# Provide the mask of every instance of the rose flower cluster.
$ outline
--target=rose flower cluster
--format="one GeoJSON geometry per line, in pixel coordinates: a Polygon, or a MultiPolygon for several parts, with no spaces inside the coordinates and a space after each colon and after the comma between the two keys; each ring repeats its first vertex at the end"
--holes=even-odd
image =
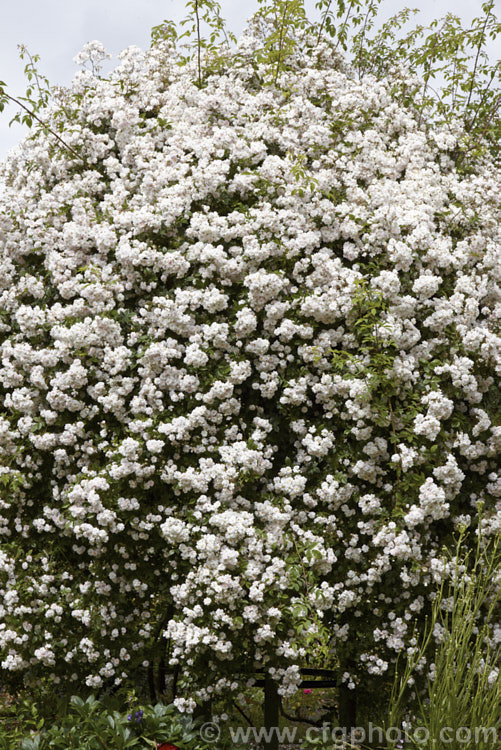
{"type": "MultiPolygon", "coordinates": [[[[118,684],[163,658],[170,670],[180,670],[178,707],[191,711],[195,701],[248,684],[260,670],[273,675],[283,695],[295,692],[311,646],[325,634],[349,688],[372,684],[389,674],[399,652],[413,647],[413,622],[428,611],[435,584],[452,575],[441,551],[459,529],[481,527],[485,538],[499,532],[501,481],[499,163],[487,153],[469,171],[456,168],[454,154],[464,134],[458,121],[435,127],[398,98],[396,90],[418,91],[419,81],[397,68],[386,80],[356,76],[330,43],[301,32],[281,74],[255,55],[263,41],[253,24],[218,66],[206,62],[203,86],[198,85],[196,61],[184,61],[170,42],[160,40],[145,52],[128,47],[109,77],[83,69],[67,90],[59,90],[46,118],[72,150],[67,152],[46,130],[32,133],[1,164],[0,231],[0,630],[2,681],[35,681],[42,673],[72,689],[118,684]]],[[[100,60],[101,47],[92,42],[78,60],[100,60]]]]}

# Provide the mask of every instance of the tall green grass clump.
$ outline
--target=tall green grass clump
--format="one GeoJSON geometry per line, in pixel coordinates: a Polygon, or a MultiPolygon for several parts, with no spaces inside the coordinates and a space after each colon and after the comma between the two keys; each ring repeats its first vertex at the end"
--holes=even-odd
{"type": "MultiPolygon", "coordinates": [[[[449,566],[450,576],[447,582],[443,581],[434,601],[430,620],[420,642],[407,657],[403,671],[397,672],[393,688],[387,727],[403,726],[405,746],[430,750],[493,750],[500,747],[501,713],[501,682],[499,672],[500,644],[496,634],[500,622],[501,546],[499,536],[485,541],[479,532],[475,554],[464,550],[464,531],[458,539],[455,556],[447,562],[444,557],[444,567],[449,566]],[[423,656],[433,648],[432,639],[436,642],[435,655],[428,678],[426,695],[412,694],[415,672],[419,671],[423,656]],[[410,697],[416,700],[416,709],[410,721],[407,713],[410,697]],[[480,627],[478,624],[481,613],[485,613],[480,627]]],[[[395,742],[390,747],[400,746],[395,742]]]]}

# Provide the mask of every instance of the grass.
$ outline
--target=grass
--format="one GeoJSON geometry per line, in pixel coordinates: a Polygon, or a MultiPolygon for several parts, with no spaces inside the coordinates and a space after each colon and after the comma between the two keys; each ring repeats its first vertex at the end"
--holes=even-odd
{"type": "MultiPolygon", "coordinates": [[[[501,714],[500,645],[493,639],[493,628],[499,621],[499,613],[501,582],[501,548],[499,536],[486,542],[479,535],[475,556],[463,551],[462,538],[458,541],[451,580],[442,586],[433,606],[432,616],[419,646],[412,655],[407,656],[402,674],[396,678],[390,704],[387,726],[400,726],[405,718],[414,675],[434,636],[439,641],[435,649],[434,666],[427,679],[427,691],[425,696],[416,695],[417,707],[409,728],[406,746],[423,750],[493,750],[500,747],[501,714]]],[[[390,747],[398,746],[390,742],[390,747]]]]}

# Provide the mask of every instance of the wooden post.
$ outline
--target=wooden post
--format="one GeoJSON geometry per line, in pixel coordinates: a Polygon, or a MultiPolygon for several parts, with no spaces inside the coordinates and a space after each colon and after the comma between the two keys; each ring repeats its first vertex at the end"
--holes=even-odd
{"type": "Polygon", "coordinates": [[[339,708],[338,713],[338,718],[339,726],[346,729],[348,737],[352,729],[356,727],[357,710],[355,690],[350,690],[346,684],[341,684],[338,689],[339,690],[338,695],[339,695],[338,704],[339,708]]]}
{"type": "Polygon", "coordinates": [[[150,662],[147,669],[148,681],[149,690],[150,698],[150,703],[155,704],[157,700],[155,685],[154,672],[154,666],[152,662],[150,662]]]}
{"type": "Polygon", "coordinates": [[[264,681],[264,726],[268,733],[264,743],[264,750],[278,750],[279,746],[278,728],[279,722],[279,709],[280,701],[278,693],[276,681],[267,676],[264,681]],[[273,733],[270,732],[273,728],[273,733]]]}

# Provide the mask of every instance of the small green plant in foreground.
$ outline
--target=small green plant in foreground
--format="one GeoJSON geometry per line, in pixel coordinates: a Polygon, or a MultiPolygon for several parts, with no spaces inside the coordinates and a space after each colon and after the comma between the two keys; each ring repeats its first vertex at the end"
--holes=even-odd
{"type": "Polygon", "coordinates": [[[198,722],[190,716],[180,714],[173,705],[150,705],[143,708],[135,706],[122,713],[107,707],[105,702],[89,696],[85,701],[74,695],[70,701],[66,713],[53,724],[48,725],[36,705],[25,701],[22,706],[16,706],[18,722],[4,723],[0,731],[0,750],[68,750],[72,749],[85,750],[155,750],[164,743],[187,750],[207,750],[210,746],[200,738],[198,722]]]}

